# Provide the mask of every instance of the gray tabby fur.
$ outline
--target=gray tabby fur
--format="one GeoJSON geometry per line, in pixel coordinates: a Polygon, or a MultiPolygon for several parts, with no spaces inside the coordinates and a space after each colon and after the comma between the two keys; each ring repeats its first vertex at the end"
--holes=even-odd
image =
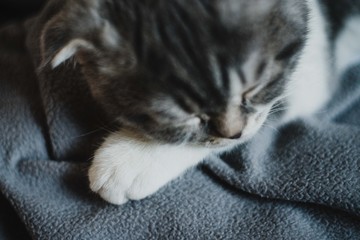
{"type": "Polygon", "coordinates": [[[142,199],[153,193],[190,167],[195,165],[210,153],[221,153],[249,140],[259,131],[266,121],[275,126],[295,118],[307,116],[316,112],[326,103],[330,96],[329,79],[329,55],[324,23],[317,2],[313,0],[300,2],[295,0],[222,0],[139,0],[135,1],[125,0],[101,1],[70,0],[62,4],[62,10],[48,22],[42,31],[41,42],[42,61],[39,71],[57,67],[67,61],[79,65],[94,98],[103,108],[110,118],[120,124],[120,129],[108,137],[95,154],[93,165],[89,170],[90,188],[108,201],[119,205],[130,199],[142,199]],[[174,155],[173,162],[165,160],[166,155],[174,155]]]}
{"type": "Polygon", "coordinates": [[[286,86],[306,39],[308,10],[305,3],[297,1],[257,1],[251,4],[247,1],[86,1],[67,1],[62,12],[49,22],[43,33],[43,52],[44,66],[51,61],[55,67],[66,59],[75,56],[75,61],[80,63],[94,95],[112,117],[118,119],[124,127],[137,131],[142,135],[157,141],[180,143],[186,142],[203,143],[215,138],[230,138],[240,133],[250,115],[254,114],[256,105],[267,104],[276,98],[285,94],[286,86]],[[231,69],[240,75],[241,88],[238,94],[244,101],[235,108],[227,109],[233,95],[229,73],[231,69]],[[251,70],[256,72],[255,78],[244,74],[244,64],[255,49],[260,49],[261,57],[251,70]],[[73,53],[63,58],[53,60],[60,50],[75,40],[73,53]],[[261,83],[264,89],[251,99],[245,99],[245,93],[261,83]],[[185,121],[198,116],[202,122],[200,127],[187,125],[185,121]],[[225,125],[229,123],[226,117],[232,115],[239,121],[238,125],[233,120],[234,129],[225,125]]]}

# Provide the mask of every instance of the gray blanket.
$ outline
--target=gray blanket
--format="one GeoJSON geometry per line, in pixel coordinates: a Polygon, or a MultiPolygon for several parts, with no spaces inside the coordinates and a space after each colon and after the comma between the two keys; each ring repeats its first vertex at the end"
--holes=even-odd
{"type": "Polygon", "coordinates": [[[280,129],[264,128],[252,142],[220,157],[211,157],[198,167],[190,170],[182,177],[172,182],[156,194],[142,201],[130,202],[121,206],[109,205],[89,190],[86,172],[93,152],[107,133],[116,129],[93,101],[78,69],[71,65],[65,65],[53,71],[47,68],[40,71],[39,40],[40,29],[51,15],[51,8],[47,13],[24,24],[16,24],[3,28],[0,32],[0,239],[230,239],[360,239],[360,65],[352,67],[342,78],[341,86],[330,104],[319,115],[312,118],[295,121],[280,129]]]}

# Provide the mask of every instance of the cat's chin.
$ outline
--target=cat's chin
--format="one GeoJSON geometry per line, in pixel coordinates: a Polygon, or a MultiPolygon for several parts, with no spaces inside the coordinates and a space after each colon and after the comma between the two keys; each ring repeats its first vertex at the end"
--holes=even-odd
{"type": "Polygon", "coordinates": [[[219,154],[225,152],[230,151],[236,147],[245,144],[250,141],[257,135],[258,131],[252,131],[254,132],[245,135],[238,139],[217,139],[213,141],[209,141],[204,144],[204,147],[209,149],[211,152],[219,154]]]}
{"type": "Polygon", "coordinates": [[[245,143],[250,139],[246,138],[241,138],[239,139],[234,139],[236,140],[228,139],[218,139],[211,141],[209,141],[203,144],[203,147],[210,149],[211,151],[218,152],[228,151],[237,146],[245,143]]]}

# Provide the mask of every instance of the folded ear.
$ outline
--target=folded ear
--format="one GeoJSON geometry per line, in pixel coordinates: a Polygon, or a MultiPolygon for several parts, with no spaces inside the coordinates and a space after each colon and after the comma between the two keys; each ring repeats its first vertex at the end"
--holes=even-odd
{"type": "Polygon", "coordinates": [[[120,38],[119,34],[106,18],[106,16],[100,16],[101,12],[98,5],[78,6],[74,4],[66,8],[59,14],[49,21],[45,26],[42,32],[41,39],[42,68],[50,64],[52,68],[56,68],[63,63],[72,58],[81,64],[82,60],[81,56],[97,56],[99,52],[119,47],[120,38]]]}
{"type": "Polygon", "coordinates": [[[73,57],[80,51],[95,51],[95,47],[89,42],[83,39],[74,39],[69,42],[57,52],[54,56],[51,61],[51,64],[52,68],[55,68],[66,61],[67,60],[73,57]]]}

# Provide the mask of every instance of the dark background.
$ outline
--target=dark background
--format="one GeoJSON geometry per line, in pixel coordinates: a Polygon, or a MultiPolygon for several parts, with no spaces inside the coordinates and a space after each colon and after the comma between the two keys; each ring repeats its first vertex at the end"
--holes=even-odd
{"type": "Polygon", "coordinates": [[[0,24],[4,24],[11,21],[16,20],[20,20],[28,17],[34,14],[39,10],[40,10],[46,1],[47,0],[0,0],[0,24]]]}

